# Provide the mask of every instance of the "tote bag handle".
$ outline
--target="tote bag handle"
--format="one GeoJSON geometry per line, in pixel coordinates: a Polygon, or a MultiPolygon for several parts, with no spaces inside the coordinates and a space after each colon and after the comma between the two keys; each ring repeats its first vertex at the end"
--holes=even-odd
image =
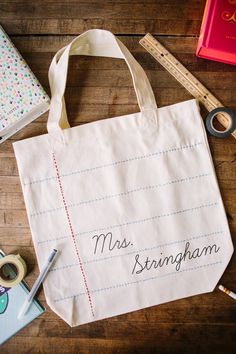
{"type": "Polygon", "coordinates": [[[131,73],[136,94],[139,106],[141,111],[148,109],[157,109],[155,98],[149,81],[144,71],[138,62],[134,58],[122,42],[114,36],[110,31],[94,29],[85,32],[77,37],[68,45],[58,51],[54,57],[50,66],[49,73],[49,81],[52,95],[48,120],[47,127],[49,133],[58,131],[70,127],[67,117],[64,98],[65,87],[67,78],[68,64],[70,55],[84,55],[108,57],[125,59],[131,73]]]}

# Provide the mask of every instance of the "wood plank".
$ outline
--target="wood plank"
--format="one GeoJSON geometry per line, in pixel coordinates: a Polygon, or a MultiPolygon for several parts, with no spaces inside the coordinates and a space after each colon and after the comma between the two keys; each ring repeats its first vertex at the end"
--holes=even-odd
{"type": "MultiPolygon", "coordinates": [[[[116,3],[121,4],[126,3],[133,4],[131,3],[143,4],[143,0],[128,0],[130,1],[124,0],[103,0],[104,5],[116,3]]],[[[33,2],[30,0],[10,0],[11,3],[19,3],[30,4],[33,2]]],[[[77,4],[78,0],[64,0],[63,3],[68,5],[73,4],[77,4]]],[[[193,4],[197,6],[203,4],[202,0],[191,0],[191,4],[193,4]]],[[[58,2],[54,0],[53,0],[43,0],[44,5],[47,4],[54,4],[58,2]]],[[[168,0],[169,5],[174,5],[178,4],[178,0],[168,0]]],[[[155,4],[157,0],[145,0],[145,4],[155,4]]],[[[38,6],[42,4],[42,0],[34,0],[34,4],[38,6]]],[[[158,0],[158,4],[166,5],[167,1],[165,0],[158,0]]],[[[4,4],[9,3],[9,0],[0,0],[0,5],[4,4]]],[[[89,0],[82,0],[83,3],[88,5],[92,2],[89,0]]],[[[92,1],[96,3],[99,2],[97,1],[99,0],[92,1]]],[[[63,2],[60,0],[59,3],[63,2]]]]}
{"type": "MultiPolygon", "coordinates": [[[[132,105],[137,104],[137,99],[133,87],[67,87],[65,95],[68,110],[78,109],[78,106],[82,104],[91,105],[97,104],[120,105],[132,105]]],[[[174,88],[168,87],[164,90],[159,88],[154,88],[154,92],[158,106],[160,107],[184,101],[193,98],[185,89],[181,87],[177,90],[174,88]]],[[[217,97],[221,97],[220,98],[223,104],[230,106],[234,99],[234,91],[230,89],[226,90],[220,89],[215,89],[211,92],[217,97]]]]}
{"type": "MultiPolygon", "coordinates": [[[[82,56],[75,56],[70,58],[69,78],[72,76],[71,71],[85,75],[87,70],[116,70],[119,76],[119,70],[125,70],[128,74],[128,68],[123,60],[118,59],[82,56]]],[[[184,54],[172,51],[176,58],[192,72],[196,75],[200,72],[207,72],[209,76],[206,81],[211,80],[211,72],[213,76],[221,73],[220,72],[228,73],[235,76],[236,71],[236,67],[217,62],[210,62],[206,60],[197,58],[194,53],[184,54]]],[[[45,86],[49,86],[46,80],[49,67],[54,54],[56,53],[57,49],[54,52],[50,53],[43,52],[39,54],[23,53],[24,57],[36,75],[42,82],[45,86]]],[[[141,52],[135,53],[133,50],[132,53],[136,59],[141,65],[146,72],[166,72],[164,68],[155,60],[151,57],[149,53],[141,52]]],[[[170,74],[167,75],[171,78],[170,74]]],[[[206,84],[207,86],[211,84],[206,84]]],[[[158,83],[156,83],[157,87],[158,83]]]]}
{"type": "Polygon", "coordinates": [[[122,33],[128,35],[131,33],[144,35],[149,32],[161,35],[184,35],[193,36],[199,34],[200,30],[201,20],[186,20],[176,19],[174,20],[175,24],[174,31],[172,30],[173,26],[173,19],[128,19],[108,19],[104,18],[82,19],[56,19],[52,18],[48,19],[16,19],[10,20],[7,18],[2,18],[1,23],[7,33],[11,35],[24,35],[26,32],[31,35],[36,34],[46,35],[49,34],[64,34],[77,35],[91,29],[103,29],[108,30],[115,34],[119,34],[122,33]]]}
{"type": "Polygon", "coordinates": [[[26,212],[25,210],[12,210],[6,211],[0,210],[0,227],[24,227],[24,228],[29,226],[28,223],[26,212]]]}
{"type": "Polygon", "coordinates": [[[17,193],[12,192],[8,193],[4,192],[2,194],[1,192],[0,206],[0,210],[6,210],[13,209],[11,210],[24,209],[24,207],[25,207],[21,192],[17,193]]]}
{"type": "Polygon", "coordinates": [[[194,35],[199,32],[204,6],[204,0],[200,1],[193,1],[191,7],[187,3],[183,2],[180,8],[178,1],[172,1],[168,3],[158,2],[145,2],[145,5],[141,2],[132,1],[128,2],[90,2],[86,1],[80,2],[58,2],[44,1],[43,6],[37,2],[29,3],[25,7],[25,2],[1,2],[0,13],[1,19],[1,23],[10,34],[33,34],[37,33],[44,34],[72,34],[81,32],[91,28],[102,28],[110,30],[115,33],[137,34],[149,32],[161,34],[190,35],[194,35]],[[45,13],[48,15],[45,20],[45,13]]]}
{"type": "Polygon", "coordinates": [[[123,322],[122,333],[126,333],[125,337],[121,335],[115,339],[109,339],[110,332],[108,326],[105,339],[97,339],[96,336],[98,328],[95,329],[95,333],[91,331],[91,336],[89,340],[78,337],[65,339],[56,337],[47,337],[47,340],[41,340],[45,337],[22,337],[18,335],[7,343],[1,347],[5,354],[32,352],[36,354],[47,353],[55,354],[76,353],[86,353],[90,354],[101,353],[114,353],[114,351],[118,353],[145,353],[150,352],[155,353],[159,352],[164,353],[170,353],[174,347],[176,352],[189,353],[189,347],[194,348],[190,352],[207,354],[215,352],[220,353],[229,352],[235,343],[235,327],[228,325],[217,325],[212,324],[198,325],[192,325],[184,324],[180,326],[177,324],[170,325],[166,324],[161,324],[151,329],[147,320],[138,332],[140,337],[136,336],[135,341],[129,339],[129,335],[130,329],[123,322]],[[214,342],[205,340],[206,336],[208,338],[214,338],[214,342]],[[183,339],[188,345],[183,346],[183,339]],[[222,341],[222,334],[225,339],[222,341]]]}
{"type": "MultiPolygon", "coordinates": [[[[16,46],[22,54],[28,53],[37,56],[36,52],[37,53],[51,53],[55,52],[66,45],[70,43],[77,35],[59,35],[53,34],[55,35],[40,36],[42,35],[21,36],[17,36],[13,35],[9,36],[16,46]]],[[[178,53],[187,54],[195,52],[198,39],[195,37],[181,37],[181,41],[171,36],[162,36],[158,35],[154,36],[163,43],[167,47],[171,50],[178,53]]],[[[122,34],[117,36],[129,49],[131,51],[136,53],[141,52],[146,53],[145,49],[139,44],[139,40],[143,37],[141,35],[133,36],[127,36],[122,34]]],[[[222,64],[230,70],[231,66],[222,64]]],[[[40,56],[37,57],[40,59],[40,56]]]]}
{"type": "Polygon", "coordinates": [[[22,193],[22,191],[19,178],[18,176],[8,176],[8,178],[1,176],[0,177],[0,193],[6,193],[10,192],[17,193],[22,193]]]}
{"type": "MultiPolygon", "coordinates": [[[[105,68],[97,69],[92,69],[93,66],[87,63],[87,65],[75,65],[78,64],[74,61],[70,64],[67,81],[67,87],[133,87],[132,79],[127,67],[125,65],[123,69],[109,69],[105,68]]],[[[230,90],[236,89],[236,73],[232,75],[232,72],[200,72],[192,71],[192,74],[202,82],[205,86],[211,90],[213,89],[230,90]]],[[[156,68],[156,70],[145,70],[151,84],[152,88],[181,88],[182,86],[166,71],[161,68],[156,68]]],[[[50,94],[49,85],[47,75],[47,69],[50,65],[49,61],[47,67],[39,67],[37,63],[31,62],[31,68],[36,73],[38,78],[45,89],[50,94]]]]}
{"type": "MultiPolygon", "coordinates": [[[[70,43],[75,36],[50,36],[45,38],[44,36],[33,36],[26,39],[26,37],[16,37],[12,36],[11,39],[31,66],[33,62],[43,70],[47,71],[51,60],[57,50],[70,43]]],[[[207,60],[195,57],[195,53],[197,44],[197,38],[181,37],[181,40],[177,41],[176,38],[156,36],[156,38],[184,64],[190,71],[231,72],[236,72],[236,67],[222,63],[207,60]]],[[[81,56],[79,57],[75,56],[70,58],[73,66],[73,70],[84,70],[89,68],[98,69],[111,69],[115,70],[122,69],[127,69],[127,67],[123,60],[107,58],[94,58],[81,56]]],[[[139,40],[143,37],[141,36],[129,37],[119,36],[118,37],[128,48],[144,68],[146,70],[157,69],[163,71],[165,71],[149,53],[139,44],[139,40]]],[[[38,69],[36,66],[34,69],[38,69]]]]}
{"type": "Polygon", "coordinates": [[[112,3],[108,2],[108,3],[97,1],[66,2],[62,1],[52,2],[44,2],[43,6],[36,2],[30,2],[26,8],[24,1],[20,2],[3,2],[1,8],[1,18],[20,19],[45,19],[45,12],[47,15],[47,19],[54,18],[72,19],[85,18],[95,19],[99,18],[118,19],[124,19],[128,20],[133,19],[152,19],[151,13],[156,19],[171,19],[173,20],[186,18],[189,20],[200,20],[204,5],[204,1],[193,1],[190,8],[187,3],[180,7],[178,1],[164,4],[157,2],[143,4],[135,1],[119,3],[119,1],[112,3]]]}
{"type": "MultiPolygon", "coordinates": [[[[123,70],[90,70],[81,66],[76,71],[73,65],[73,70],[69,68],[67,83],[67,87],[133,87],[133,83],[130,75],[127,69],[123,70]]],[[[233,76],[231,72],[210,72],[194,72],[193,70],[192,74],[201,81],[202,84],[211,89],[220,89],[226,91],[236,89],[236,72],[233,76]]],[[[160,70],[145,70],[151,84],[152,88],[178,88],[182,87],[173,76],[171,76],[168,72],[160,70]]],[[[41,80],[43,85],[48,88],[48,83],[41,80]]]]}
{"type": "MultiPolygon", "coordinates": [[[[175,320],[176,325],[194,327],[192,326],[202,325],[200,318],[204,322],[203,326],[206,327],[208,318],[213,324],[224,325],[229,328],[234,322],[232,317],[230,322],[224,322],[223,319],[217,316],[206,315],[205,319],[201,316],[196,325],[194,321],[195,313],[199,310],[203,315],[204,309],[208,312],[209,308],[206,306],[201,308],[197,307],[194,310],[189,307],[185,308],[179,308],[175,311],[170,311],[167,316],[163,316],[165,309],[159,311],[152,308],[154,315],[150,314],[150,311],[146,311],[145,316],[140,315],[140,316],[133,317],[129,316],[133,319],[130,322],[128,316],[120,316],[115,320],[105,320],[94,325],[93,324],[80,326],[75,328],[70,328],[66,323],[59,320],[51,321],[45,320],[43,317],[38,319],[34,322],[34,325],[21,331],[18,337],[29,337],[36,338],[40,332],[40,337],[69,338],[92,339],[90,338],[103,339],[107,337],[114,340],[121,338],[119,331],[117,331],[117,327],[122,327],[123,331],[129,333],[129,337],[131,341],[136,339],[137,330],[140,334],[148,322],[149,330],[149,335],[147,334],[148,330],[145,330],[145,337],[151,340],[151,336],[158,330],[154,327],[160,327],[169,325],[171,326],[173,322],[167,321],[172,317],[172,321],[175,320]],[[178,316],[186,318],[186,322],[178,322],[178,316]],[[191,321],[191,314],[193,318],[193,322],[188,322],[189,318],[191,321]],[[187,310],[191,311],[188,315],[186,314],[187,310]],[[160,316],[162,321],[160,323],[160,316]]],[[[219,306],[218,310],[224,311],[226,309],[219,306]]],[[[217,312],[217,306],[210,309],[212,310],[217,312]]]]}
{"type": "MultiPolygon", "coordinates": [[[[0,227],[0,247],[4,248],[5,253],[13,252],[15,250],[12,248],[20,247],[24,247],[32,246],[32,239],[29,227],[0,227]],[[7,248],[4,247],[9,247],[7,248]]],[[[32,258],[35,265],[35,259],[33,251],[32,253],[32,258]]]]}

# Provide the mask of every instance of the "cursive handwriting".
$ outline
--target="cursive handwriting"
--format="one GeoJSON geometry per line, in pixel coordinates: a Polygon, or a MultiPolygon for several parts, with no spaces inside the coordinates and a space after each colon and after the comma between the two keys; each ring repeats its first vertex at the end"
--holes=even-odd
{"type": "Polygon", "coordinates": [[[222,12],[222,16],[221,14],[222,19],[228,22],[235,22],[236,24],[236,9],[235,11],[231,13],[232,12],[226,11],[222,12]]]}
{"type": "Polygon", "coordinates": [[[114,240],[113,236],[111,232],[109,232],[106,234],[95,235],[91,238],[95,240],[94,253],[95,255],[98,251],[98,253],[103,253],[104,249],[106,251],[112,251],[115,249],[124,249],[134,245],[124,237],[121,241],[118,239],[114,240]]]}
{"type": "Polygon", "coordinates": [[[190,244],[189,242],[186,242],[184,251],[179,253],[176,255],[171,255],[162,257],[162,252],[160,253],[161,257],[158,259],[151,259],[147,256],[146,258],[141,260],[139,254],[136,254],[134,258],[135,260],[132,272],[132,274],[141,274],[144,270],[148,271],[154,269],[161,268],[170,264],[175,266],[175,271],[179,271],[183,262],[187,259],[191,260],[194,259],[199,258],[203,256],[211,255],[213,253],[218,253],[220,249],[216,244],[205,246],[201,248],[203,249],[195,248],[193,251],[189,250],[190,244]]]}

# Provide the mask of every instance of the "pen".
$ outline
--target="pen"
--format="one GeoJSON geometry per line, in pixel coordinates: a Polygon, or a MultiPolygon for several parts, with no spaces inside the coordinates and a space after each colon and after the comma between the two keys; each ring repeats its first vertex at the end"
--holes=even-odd
{"type": "Polygon", "coordinates": [[[30,307],[33,299],[39,287],[43,281],[47,274],[54,260],[57,253],[57,250],[55,249],[54,248],[47,261],[47,262],[43,268],[34,284],[25,301],[19,313],[17,318],[20,319],[26,314],[30,307]]]}
{"type": "Polygon", "coordinates": [[[224,287],[225,286],[219,285],[219,287],[218,287],[221,291],[225,293],[231,297],[235,300],[236,300],[236,294],[233,292],[224,287]]]}

